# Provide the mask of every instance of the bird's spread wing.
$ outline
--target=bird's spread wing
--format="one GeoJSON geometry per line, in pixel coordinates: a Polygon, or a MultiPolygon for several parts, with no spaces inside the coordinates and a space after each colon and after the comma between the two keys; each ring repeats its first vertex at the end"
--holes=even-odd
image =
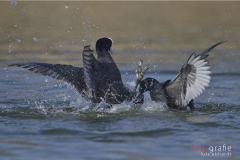
{"type": "Polygon", "coordinates": [[[88,98],[95,102],[99,101],[100,100],[96,97],[99,97],[97,90],[99,91],[99,88],[95,88],[99,86],[98,83],[105,83],[100,79],[104,78],[103,73],[106,69],[97,61],[93,54],[93,50],[90,49],[90,45],[87,46],[85,46],[83,52],[83,60],[84,76],[84,80],[87,86],[88,96],[88,98]]]}
{"type": "Polygon", "coordinates": [[[25,68],[36,73],[37,73],[41,74],[45,76],[49,76],[53,78],[58,80],[63,81],[77,89],[77,90],[80,94],[86,89],[86,85],[84,81],[84,77],[83,68],[71,66],[71,65],[54,64],[42,63],[19,63],[15,64],[8,65],[10,66],[15,66],[25,68]]]}
{"type": "Polygon", "coordinates": [[[205,53],[207,53],[212,49],[226,41],[224,41],[216,44],[210,47],[199,55],[196,55],[196,53],[193,53],[189,58],[186,64],[182,66],[182,67],[179,74],[174,79],[170,81],[166,87],[166,91],[167,91],[169,97],[170,97],[175,100],[174,101],[175,105],[182,106],[187,106],[190,101],[195,98],[199,96],[205,89],[209,84],[211,79],[210,74],[211,73],[210,68],[206,59],[209,56],[205,53]]]}
{"type": "Polygon", "coordinates": [[[84,75],[84,80],[87,86],[89,94],[91,95],[94,94],[95,91],[94,90],[93,75],[90,73],[92,72],[94,68],[93,68],[92,64],[95,58],[93,54],[93,50],[90,49],[90,45],[86,46],[85,45],[83,52],[83,59],[84,75]]]}

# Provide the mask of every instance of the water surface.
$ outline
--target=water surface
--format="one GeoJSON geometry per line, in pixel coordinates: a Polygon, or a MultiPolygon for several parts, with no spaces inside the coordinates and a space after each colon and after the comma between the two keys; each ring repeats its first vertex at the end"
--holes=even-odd
{"type": "MultiPolygon", "coordinates": [[[[225,144],[229,145],[233,145],[233,159],[237,159],[239,155],[239,122],[240,118],[239,113],[239,100],[240,85],[238,81],[240,75],[213,74],[210,86],[206,89],[202,95],[195,100],[196,109],[193,111],[188,110],[185,112],[171,111],[153,102],[146,96],[146,102],[142,105],[134,105],[130,103],[124,103],[119,105],[115,105],[110,109],[104,112],[86,111],[86,109],[90,104],[84,101],[75,90],[63,83],[19,68],[2,68],[0,73],[1,75],[0,113],[1,129],[0,135],[1,153],[2,158],[33,159],[67,159],[87,158],[96,159],[157,159],[161,158],[172,159],[204,159],[200,152],[192,151],[192,145],[202,146],[221,145],[225,144]]],[[[177,73],[157,73],[150,72],[145,77],[153,77],[162,81],[173,78],[177,73]]],[[[130,84],[134,81],[134,72],[122,72],[124,83],[131,88],[130,84]]]]}

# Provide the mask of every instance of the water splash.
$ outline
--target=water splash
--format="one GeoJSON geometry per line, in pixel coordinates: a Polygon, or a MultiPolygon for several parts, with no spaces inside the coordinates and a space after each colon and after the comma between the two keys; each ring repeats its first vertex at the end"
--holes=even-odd
{"type": "Polygon", "coordinates": [[[127,82],[126,85],[133,87],[135,87],[136,83],[135,81],[130,81],[132,82],[127,82]]]}
{"type": "Polygon", "coordinates": [[[163,103],[159,102],[158,103],[153,101],[148,101],[144,103],[143,104],[140,109],[141,110],[146,112],[150,112],[163,111],[167,110],[167,108],[163,103]]]}
{"type": "Polygon", "coordinates": [[[12,0],[11,3],[13,5],[17,5],[17,2],[14,0],[12,0]]]}
{"type": "Polygon", "coordinates": [[[35,36],[33,39],[34,41],[38,41],[38,40],[35,36]]]}

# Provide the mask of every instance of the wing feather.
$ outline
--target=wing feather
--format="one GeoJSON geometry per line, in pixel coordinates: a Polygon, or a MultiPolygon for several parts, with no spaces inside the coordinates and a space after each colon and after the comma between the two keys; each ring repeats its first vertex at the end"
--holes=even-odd
{"type": "Polygon", "coordinates": [[[179,107],[186,107],[191,100],[199,96],[205,89],[205,87],[209,86],[210,80],[211,79],[210,74],[211,74],[210,67],[207,60],[205,59],[209,56],[205,53],[207,53],[212,49],[217,46],[221,44],[226,41],[224,41],[216,44],[212,46],[197,56],[194,52],[189,58],[186,64],[182,66],[180,72],[174,79],[170,81],[166,87],[166,90],[168,94],[171,98],[175,99],[175,105],[179,107]]]}
{"type": "Polygon", "coordinates": [[[81,95],[86,88],[86,85],[84,81],[84,79],[83,68],[71,66],[71,65],[54,64],[42,63],[33,63],[29,62],[31,63],[22,63],[12,64],[8,66],[15,66],[24,68],[39,74],[41,74],[44,76],[49,76],[57,80],[66,82],[68,84],[72,86],[73,86],[81,95]]]}
{"type": "Polygon", "coordinates": [[[93,54],[93,50],[90,49],[90,45],[86,46],[85,45],[83,52],[83,60],[84,76],[84,80],[86,84],[87,88],[87,92],[86,92],[88,100],[89,99],[93,102],[99,102],[101,101],[100,97],[103,97],[105,93],[102,91],[103,89],[101,86],[105,80],[102,79],[106,78],[105,79],[108,77],[104,76],[103,76],[108,70],[102,66],[100,62],[95,58],[93,54]],[[100,80],[101,79],[103,80],[100,80]]]}

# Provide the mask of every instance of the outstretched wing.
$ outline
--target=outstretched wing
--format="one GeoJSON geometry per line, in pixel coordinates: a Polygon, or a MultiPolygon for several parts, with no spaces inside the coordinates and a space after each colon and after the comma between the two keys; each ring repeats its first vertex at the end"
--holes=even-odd
{"type": "Polygon", "coordinates": [[[193,53],[189,58],[186,64],[182,66],[180,72],[177,76],[177,77],[170,81],[166,87],[166,90],[168,94],[168,96],[174,100],[175,105],[182,106],[187,106],[190,101],[195,98],[199,96],[205,89],[209,84],[211,79],[210,74],[211,73],[210,68],[206,59],[209,56],[205,53],[207,53],[212,49],[221,44],[225,42],[225,41],[216,44],[210,47],[199,55],[196,55],[196,53],[193,53]]]}
{"type": "Polygon", "coordinates": [[[75,88],[76,88],[79,93],[82,94],[82,92],[86,89],[86,85],[84,79],[84,75],[83,68],[71,66],[71,65],[54,64],[42,63],[19,63],[15,64],[8,65],[10,66],[15,66],[25,68],[36,73],[37,73],[41,74],[45,76],[49,76],[57,80],[63,81],[71,85],[75,88]]]}
{"type": "Polygon", "coordinates": [[[107,70],[97,61],[93,54],[93,50],[90,49],[90,45],[86,46],[85,45],[83,52],[83,58],[84,76],[84,80],[87,86],[88,98],[94,102],[100,102],[100,95],[99,86],[100,84],[105,82],[102,79],[104,78],[103,73],[103,72],[107,70]]]}

